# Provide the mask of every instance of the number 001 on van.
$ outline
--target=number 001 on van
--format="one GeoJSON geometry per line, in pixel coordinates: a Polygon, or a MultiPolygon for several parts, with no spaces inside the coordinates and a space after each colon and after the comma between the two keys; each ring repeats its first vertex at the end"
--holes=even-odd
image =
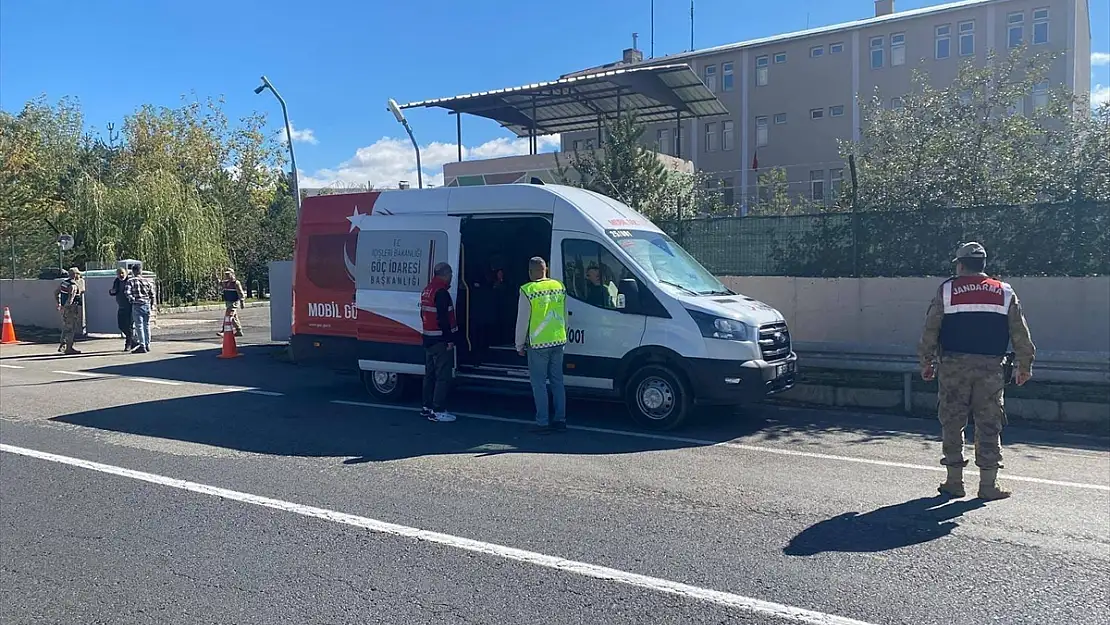
{"type": "Polygon", "coordinates": [[[519,289],[528,279],[528,260],[537,255],[548,261],[550,276],[565,284],[568,331],[564,376],[568,392],[596,393],[622,399],[639,422],[655,429],[671,429],[686,420],[696,404],[738,405],[793,387],[797,360],[783,316],[775,308],[731,291],[648,219],[620,202],[586,190],[556,185],[512,184],[319,196],[305,199],[295,252],[293,351],[298,360],[328,359],[351,366],[357,363],[368,391],[381,400],[400,400],[425,371],[418,300],[437,263],[446,261],[455,269],[452,290],[460,333],[456,354],[457,383],[528,386],[526,362],[513,348],[519,289]]]}

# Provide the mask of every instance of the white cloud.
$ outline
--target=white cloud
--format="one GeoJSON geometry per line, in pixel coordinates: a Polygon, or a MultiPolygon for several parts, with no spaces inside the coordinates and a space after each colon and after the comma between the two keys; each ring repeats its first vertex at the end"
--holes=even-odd
{"type": "Polygon", "coordinates": [[[1092,107],[1096,107],[1102,104],[1110,103],[1110,86],[1104,86],[1100,84],[1094,87],[1091,92],[1091,103],[1092,107]]]}
{"type": "MultiPolygon", "coordinates": [[[[292,139],[295,143],[305,143],[313,145],[319,144],[312,129],[299,129],[290,121],[290,132],[292,139]]],[[[275,133],[283,146],[287,143],[286,138],[286,132],[284,127],[280,127],[275,133]]]]}
{"type": "Polygon", "coordinates": [[[1091,57],[1091,66],[1097,66],[1110,65],[1110,53],[1104,52],[1092,52],[1091,57]]]}
{"type": "MultiPolygon", "coordinates": [[[[383,137],[370,146],[359,148],[353,157],[332,168],[320,169],[310,174],[303,171],[299,171],[298,178],[300,188],[315,188],[356,185],[363,186],[369,183],[378,188],[393,187],[401,180],[408,180],[414,187],[417,183],[417,173],[415,154],[411,143],[407,138],[383,137]]],[[[441,186],[443,182],[442,168],[444,163],[457,161],[457,144],[436,142],[421,146],[421,167],[425,185],[441,186]]],[[[474,147],[463,146],[463,156],[465,160],[474,160],[528,154],[528,139],[497,138],[474,147]]],[[[539,137],[539,148],[541,152],[555,151],[560,144],[559,135],[539,137]]]]}

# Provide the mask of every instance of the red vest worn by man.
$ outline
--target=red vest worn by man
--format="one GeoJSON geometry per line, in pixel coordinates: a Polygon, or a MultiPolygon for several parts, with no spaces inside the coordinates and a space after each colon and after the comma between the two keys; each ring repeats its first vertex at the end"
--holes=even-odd
{"type": "Polygon", "coordinates": [[[455,312],[453,304],[447,306],[448,328],[442,328],[439,322],[436,300],[437,294],[441,291],[447,292],[449,297],[448,283],[439,277],[434,277],[422,292],[420,298],[420,313],[425,346],[450,340],[457,332],[457,326],[455,312]]]}
{"type": "Polygon", "coordinates": [[[1006,352],[1010,343],[1008,319],[1009,308],[1013,299],[1013,290],[1009,284],[983,275],[954,277],[942,284],[943,309],[944,315],[939,338],[940,345],[945,353],[975,354],[1002,357],[1006,352]]]}

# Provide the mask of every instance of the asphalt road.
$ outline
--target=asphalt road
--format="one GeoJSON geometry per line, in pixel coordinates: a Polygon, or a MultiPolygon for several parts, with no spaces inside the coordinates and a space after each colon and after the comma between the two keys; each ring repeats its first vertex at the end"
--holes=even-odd
{"type": "Polygon", "coordinates": [[[547,437],[527,432],[528,399],[463,393],[454,402],[463,418],[452,424],[428,423],[409,407],[371,406],[355,378],[279,362],[270,347],[245,345],[243,359],[218,361],[215,334],[209,342],[165,341],[147,356],[122,355],[113,342],[86,342],[82,357],[59,357],[47,346],[5,346],[0,353],[0,608],[4,623],[754,623],[1089,624],[1110,622],[1110,452],[1104,439],[1007,429],[1005,478],[1016,497],[992,503],[934,498],[941,474],[936,430],[926,420],[766,407],[735,416],[707,415],[673,436],[637,431],[615,405],[571,402],[571,431],[547,437]]]}

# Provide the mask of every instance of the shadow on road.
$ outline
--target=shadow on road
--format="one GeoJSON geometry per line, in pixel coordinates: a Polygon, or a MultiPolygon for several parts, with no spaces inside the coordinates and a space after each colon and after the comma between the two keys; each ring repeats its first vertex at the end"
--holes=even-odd
{"type": "Polygon", "coordinates": [[[782,552],[789,556],[810,556],[825,552],[871,553],[891,550],[932,541],[950,534],[959,525],[954,521],[966,512],[986,506],[983,500],[952,500],[945,496],[915,499],[862,514],[855,512],[845,513],[818,523],[804,530],[790,541],[782,552]]]}

